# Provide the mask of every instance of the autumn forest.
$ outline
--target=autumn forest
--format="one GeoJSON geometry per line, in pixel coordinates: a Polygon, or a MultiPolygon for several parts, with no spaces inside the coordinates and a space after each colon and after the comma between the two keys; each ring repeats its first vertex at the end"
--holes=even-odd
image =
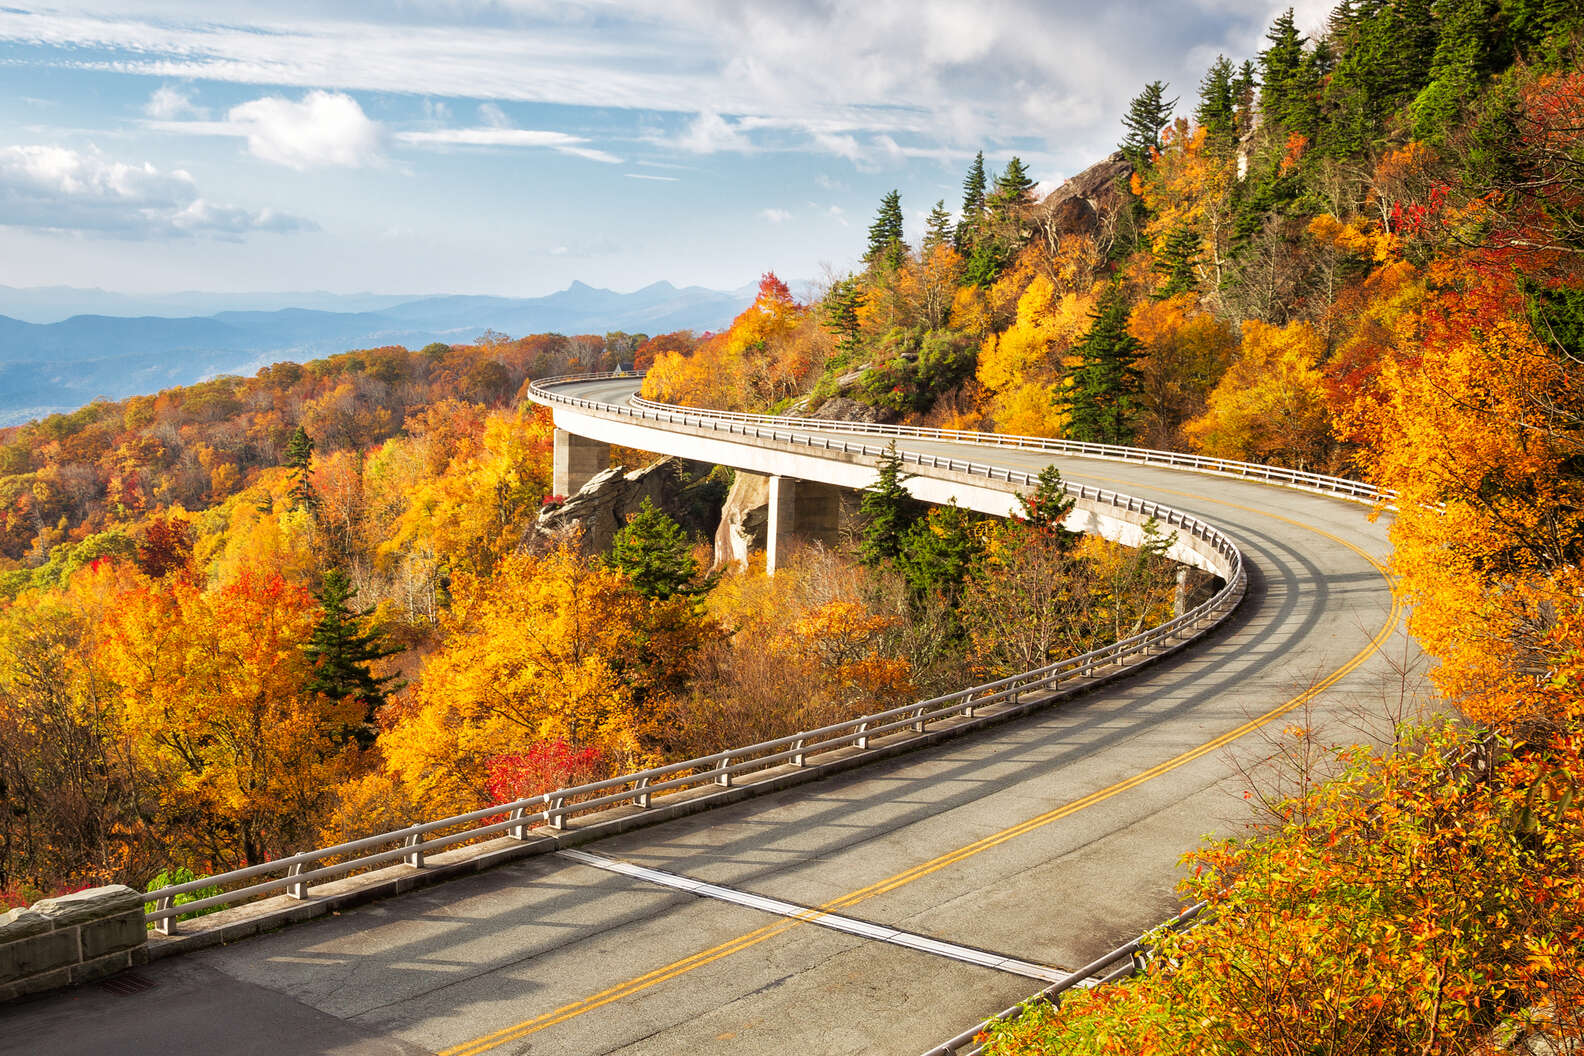
{"type": "MultiPolygon", "coordinates": [[[[646,372],[643,395],[677,404],[1027,434],[1185,451],[1356,477],[1397,493],[1391,570],[1440,702],[1373,748],[1325,747],[1324,779],[1270,803],[1249,832],[1190,852],[1183,899],[1212,901],[1215,922],[1179,936],[1142,980],[1034,1010],[991,1040],[992,1052],[1469,1052],[1535,1031],[1584,1031],[1584,377],[1584,16],[1564,0],[1347,0],[1308,38],[1286,13],[1256,56],[1218,58],[1195,87],[1145,83],[1121,121],[1118,151],[1042,199],[1020,158],[968,167],[961,202],[934,202],[921,236],[908,240],[900,190],[878,203],[862,267],[800,297],[768,271],[753,304],[720,333],[482,336],[473,344],[373,348],[107,403],[0,431],[0,900],[8,906],[97,883],[156,886],[845,718],[1110,643],[1169,617],[1183,598],[1160,531],[1132,550],[1065,532],[1060,476],[1048,473],[1011,521],[913,503],[889,464],[840,545],[800,548],[775,575],[717,559],[706,536],[734,482],[727,469],[683,465],[687,500],[636,509],[608,547],[596,548],[555,514],[572,497],[551,494],[551,420],[524,395],[532,379],[629,367],[646,372]],[[1485,777],[1449,779],[1475,743],[1490,755],[1485,777]]],[[[618,449],[612,458],[634,469],[652,456],[618,449]]]]}

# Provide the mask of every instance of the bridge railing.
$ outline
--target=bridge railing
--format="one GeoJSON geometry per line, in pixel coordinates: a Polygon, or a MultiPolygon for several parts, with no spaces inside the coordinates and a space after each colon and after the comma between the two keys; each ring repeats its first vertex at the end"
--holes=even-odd
{"type": "MultiPolygon", "coordinates": [[[[1124,979],[1143,970],[1152,952],[1150,937],[1146,935],[1131,941],[1076,970],[1070,975],[1019,1004],[1006,1009],[923,1054],[923,1056],[979,1056],[985,1047],[976,1039],[994,1026],[1017,1018],[1032,1004],[1049,1003],[1059,1008],[1064,994],[1077,987],[1092,987],[1124,979]]],[[[1203,922],[1206,903],[1200,901],[1163,926],[1168,931],[1182,931],[1203,922]]]]}
{"type": "MultiPolygon", "coordinates": [[[[686,413],[729,422],[789,426],[835,433],[858,433],[892,437],[937,440],[1159,466],[1248,479],[1289,486],[1374,504],[1395,502],[1395,493],[1357,480],[1282,467],[1154,449],[1007,434],[769,415],[691,409],[633,396],[633,406],[644,409],[686,413]]],[[[564,379],[551,379],[541,384],[552,385],[564,379]]]]}
{"type": "MultiPolygon", "coordinates": [[[[497,835],[527,841],[536,825],[564,831],[571,816],[616,807],[655,810],[657,799],[733,785],[741,776],[780,766],[805,768],[822,756],[875,750],[870,741],[906,731],[917,734],[942,721],[972,719],[982,710],[1019,706],[1025,694],[1052,691],[1075,685],[1167,651],[1220,623],[1237,606],[1247,586],[1243,555],[1233,541],[1211,525],[1170,507],[1110,490],[1068,482],[1069,493],[1086,500],[1155,519],[1199,542],[1195,548],[1212,558],[1226,584],[1208,600],[1173,619],[1112,644],[1021,673],[935,697],[791,735],[421,823],[158,889],[145,896],[154,906],[144,919],[163,934],[174,934],[183,915],[235,905],[282,893],[296,899],[309,899],[311,886],[398,861],[421,869],[427,855],[497,835]]],[[[740,434],[876,457],[886,448],[737,422],[696,424],[699,416],[646,408],[617,407],[538,389],[536,399],[692,428],[729,428],[740,434]]],[[[1022,486],[1036,485],[1037,475],[969,461],[903,452],[904,459],[1022,486]]],[[[583,377],[578,380],[633,376],[613,373],[583,377]]]]}

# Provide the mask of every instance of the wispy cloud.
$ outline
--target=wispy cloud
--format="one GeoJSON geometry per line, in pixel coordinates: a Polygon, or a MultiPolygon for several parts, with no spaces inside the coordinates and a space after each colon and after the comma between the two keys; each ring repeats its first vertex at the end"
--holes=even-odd
{"type": "Polygon", "coordinates": [[[318,229],[312,221],[267,209],[255,210],[212,202],[202,197],[192,176],[182,169],[163,171],[146,162],[139,164],[114,160],[93,149],[78,151],[56,146],[23,145],[0,148],[0,226],[99,234],[126,239],[165,239],[201,235],[231,240],[256,232],[292,232],[318,229]]]}
{"type": "Polygon", "coordinates": [[[146,115],[157,120],[171,120],[186,118],[204,119],[208,117],[208,109],[194,105],[191,90],[169,85],[162,85],[153,92],[142,109],[146,115]]]}
{"type": "Polygon", "coordinates": [[[586,138],[553,131],[492,127],[459,128],[398,132],[393,137],[397,142],[417,146],[459,146],[548,148],[559,152],[609,164],[621,163],[622,159],[614,154],[589,146],[586,138]]]}
{"type": "Polygon", "coordinates": [[[679,177],[674,177],[648,174],[632,173],[625,173],[626,178],[650,181],[663,182],[679,182],[679,177]]]}
{"type": "MultiPolygon", "coordinates": [[[[122,0],[81,0],[69,10],[0,9],[0,41],[52,51],[55,65],[106,69],[179,81],[209,80],[282,87],[607,108],[681,115],[671,146],[690,153],[779,149],[813,150],[865,166],[895,165],[910,159],[950,160],[1016,137],[1056,140],[1061,155],[1088,161],[1115,141],[1128,98],[1147,80],[1164,79],[1187,98],[1214,52],[1246,57],[1259,48],[1264,27],[1288,0],[1209,0],[1151,8],[1149,33],[1141,32],[1137,4],[1098,5],[1073,0],[834,0],[811,5],[774,0],[581,0],[553,5],[537,0],[421,0],[369,9],[335,4],[332,14],[307,14],[296,2],[265,0],[223,15],[195,0],[150,0],[129,16],[122,0]]],[[[1331,0],[1298,0],[1300,23],[1317,26],[1331,0]]],[[[509,126],[481,114],[485,127],[509,126]]]]}
{"type": "Polygon", "coordinates": [[[767,208],[760,211],[759,216],[767,222],[777,225],[787,223],[793,219],[793,214],[789,211],[778,208],[767,208]]]}

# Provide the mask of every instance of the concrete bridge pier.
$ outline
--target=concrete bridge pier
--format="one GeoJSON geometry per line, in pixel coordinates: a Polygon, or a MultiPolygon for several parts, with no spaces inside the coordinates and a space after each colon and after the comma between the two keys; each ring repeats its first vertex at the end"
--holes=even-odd
{"type": "Polygon", "coordinates": [[[770,476],[769,481],[766,549],[767,553],[766,571],[772,575],[784,559],[790,535],[830,545],[838,544],[841,528],[851,516],[850,507],[856,507],[856,497],[846,489],[818,482],[783,476],[770,476]]]}
{"type": "Polygon", "coordinates": [[[554,430],[552,477],[552,494],[569,497],[575,494],[596,475],[609,467],[610,444],[571,433],[559,427],[554,430]]]}

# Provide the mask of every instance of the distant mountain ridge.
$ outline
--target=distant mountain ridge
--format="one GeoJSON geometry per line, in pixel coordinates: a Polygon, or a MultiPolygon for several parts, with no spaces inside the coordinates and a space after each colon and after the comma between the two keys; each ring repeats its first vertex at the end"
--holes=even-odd
{"type": "MultiPolygon", "coordinates": [[[[378,308],[337,311],[310,307],[242,308],[191,316],[80,314],[46,324],[0,315],[0,425],[15,424],[44,414],[73,409],[99,397],[114,399],[194,382],[221,373],[249,374],[274,361],[311,359],[352,349],[396,344],[416,347],[435,341],[469,343],[488,328],[509,334],[639,332],[652,335],[685,329],[698,331],[722,329],[753,300],[755,286],[725,292],[660,281],[627,294],[574,282],[565,290],[535,298],[459,295],[421,296],[385,303],[375,294],[345,295],[347,304],[378,302],[378,308]]],[[[207,296],[265,300],[282,295],[178,295],[175,300],[207,296]]],[[[27,292],[0,286],[0,303],[27,292]]],[[[87,296],[122,297],[100,291],[75,291],[87,296]]],[[[337,295],[307,295],[332,304],[337,295]]],[[[60,287],[42,292],[61,301],[60,287]]]]}

